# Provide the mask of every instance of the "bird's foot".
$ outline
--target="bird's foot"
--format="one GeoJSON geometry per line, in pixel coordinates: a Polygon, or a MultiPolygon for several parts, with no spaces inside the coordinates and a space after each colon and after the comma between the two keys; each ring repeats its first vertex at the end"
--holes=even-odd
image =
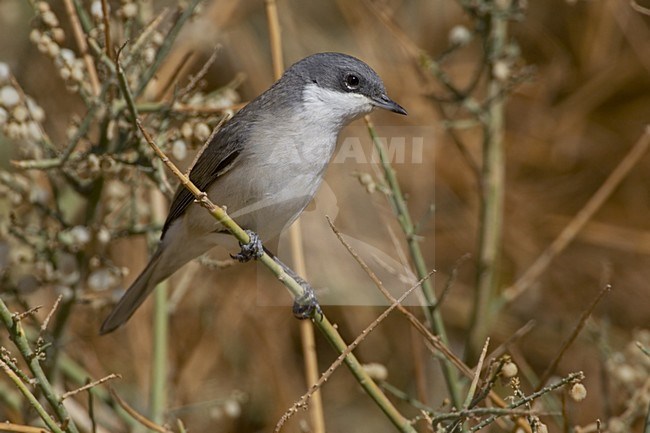
{"type": "Polygon", "coordinates": [[[316,298],[314,290],[308,283],[300,278],[295,279],[303,287],[303,294],[295,299],[292,310],[295,317],[301,320],[307,319],[317,315],[322,317],[323,314],[320,306],[316,298]]]}
{"type": "Polygon", "coordinates": [[[247,244],[239,243],[241,250],[239,253],[232,255],[231,253],[231,258],[235,259],[242,263],[250,261],[252,259],[256,259],[261,257],[264,253],[263,245],[261,240],[258,235],[254,232],[250,230],[244,230],[249,236],[249,241],[247,244]]]}

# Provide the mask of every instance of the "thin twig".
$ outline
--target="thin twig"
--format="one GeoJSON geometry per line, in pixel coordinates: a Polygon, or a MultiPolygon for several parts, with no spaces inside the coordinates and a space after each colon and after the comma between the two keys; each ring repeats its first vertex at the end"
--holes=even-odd
{"type": "Polygon", "coordinates": [[[102,13],[102,17],[104,25],[105,47],[105,53],[108,58],[112,58],[112,51],[111,32],[108,2],[107,0],[101,0],[102,13]]]}
{"type": "Polygon", "coordinates": [[[601,290],[588,307],[583,311],[577,324],[573,331],[563,343],[558,353],[542,375],[539,380],[536,390],[541,389],[545,383],[554,373],[560,361],[567,350],[575,340],[585,325],[587,320],[591,315],[595,308],[606,293],[607,293],[612,289],[611,285],[607,284],[601,290]]]}
{"type": "Polygon", "coordinates": [[[635,343],[638,348],[647,356],[650,357],[650,349],[646,348],[640,341],[636,341],[635,343]]]}
{"type": "Polygon", "coordinates": [[[173,431],[150,420],[138,412],[122,399],[118,395],[113,388],[109,388],[111,395],[115,402],[135,420],[140,424],[145,427],[156,432],[161,433],[173,433],[173,431]]]}
{"type": "Polygon", "coordinates": [[[421,411],[429,413],[435,413],[435,410],[423,402],[413,397],[410,393],[403,391],[395,386],[388,382],[384,381],[381,384],[382,388],[397,398],[407,403],[411,406],[421,411]]]}
{"type": "MultiPolygon", "coordinates": [[[[82,386],[88,383],[88,378],[91,374],[66,354],[63,351],[59,356],[58,364],[57,365],[59,370],[67,379],[80,386],[82,386]]],[[[104,403],[114,408],[113,415],[121,420],[129,426],[129,430],[135,430],[137,422],[128,413],[112,403],[111,396],[108,390],[102,387],[92,389],[94,391],[88,394],[95,396],[104,403]]]]}
{"type": "Polygon", "coordinates": [[[180,77],[186,75],[187,70],[189,70],[194,61],[195,51],[190,50],[184,53],[182,57],[174,68],[170,74],[164,74],[165,82],[158,82],[156,88],[156,92],[150,96],[150,99],[155,100],[171,99],[172,106],[178,96],[175,93],[180,77]]]}
{"type": "MultiPolygon", "coordinates": [[[[88,416],[91,422],[91,433],[96,433],[97,431],[97,424],[95,416],[94,395],[92,392],[89,392],[87,396],[88,400],[88,416]]],[[[90,383],[89,379],[87,382],[90,383]]]]}
{"type": "MultiPolygon", "coordinates": [[[[151,37],[153,33],[158,27],[162,21],[166,19],[169,12],[169,8],[164,8],[148,25],[142,30],[140,34],[134,42],[132,48],[132,53],[138,53],[143,46],[148,42],[151,37]]],[[[129,56],[124,62],[123,66],[127,67],[135,56],[129,56]]]]}
{"type": "Polygon", "coordinates": [[[83,386],[65,393],[60,397],[61,401],[65,400],[67,398],[75,395],[79,393],[90,389],[106,382],[113,379],[120,379],[123,377],[119,374],[113,373],[100,379],[89,383],[83,386]]]}
{"type": "Polygon", "coordinates": [[[0,431],[5,432],[33,433],[52,433],[48,430],[43,428],[23,425],[6,422],[2,422],[4,423],[0,423],[0,431]]]}
{"type": "Polygon", "coordinates": [[[275,79],[279,79],[282,75],[284,71],[283,57],[282,52],[282,44],[280,27],[276,0],[265,0],[266,13],[268,26],[269,26],[269,33],[274,75],[275,79]]]}
{"type": "Polygon", "coordinates": [[[99,96],[100,92],[100,86],[98,77],[93,60],[88,51],[88,45],[86,41],[86,37],[72,0],[64,0],[66,12],[69,17],[75,39],[76,42],[88,73],[92,91],[95,96],[99,96]]]}
{"type": "Polygon", "coordinates": [[[14,313],[12,317],[14,321],[18,322],[29,316],[31,316],[38,312],[38,311],[43,307],[39,305],[39,306],[32,307],[25,311],[21,313],[14,313]]]}
{"type": "Polygon", "coordinates": [[[646,153],[650,143],[650,125],[648,125],[638,140],[585,205],[573,218],[555,239],[515,283],[503,292],[503,298],[505,302],[512,302],[533,284],[548,267],[553,260],[572,242],[587,223],[601,207],[646,153]]]}
{"type": "Polygon", "coordinates": [[[476,407],[476,408],[446,413],[436,414],[432,420],[433,424],[442,421],[468,418],[485,415],[510,416],[520,416],[536,415],[540,413],[532,410],[525,410],[509,408],[476,407]]]}
{"type": "Polygon", "coordinates": [[[140,96],[156,73],[159,70],[160,66],[171,50],[171,48],[177,37],[181,29],[189,18],[191,17],[200,0],[192,0],[181,14],[168,33],[163,43],[160,47],[153,62],[148,69],[144,72],[134,93],[136,97],[140,96]]]}
{"type": "Polygon", "coordinates": [[[219,45],[215,46],[210,56],[199,71],[195,75],[191,77],[187,85],[182,89],[178,93],[177,97],[181,98],[191,92],[205,76],[208,72],[212,64],[216,61],[217,55],[221,47],[220,43],[219,45]]]}
{"type": "Polygon", "coordinates": [[[510,346],[519,340],[524,336],[530,332],[536,324],[535,320],[531,319],[524,325],[517,330],[511,335],[492,352],[487,356],[490,358],[498,358],[506,352],[510,346]]]}
{"type": "MultiPolygon", "coordinates": [[[[451,123],[452,122],[448,117],[445,111],[442,103],[437,103],[436,105],[441,116],[447,120],[447,125],[444,129],[452,140],[458,150],[473,174],[479,186],[481,182],[481,171],[479,166],[473,158],[467,145],[462,140],[451,123]]],[[[444,121],[442,125],[445,125],[444,121]]]]}
{"type": "Polygon", "coordinates": [[[458,271],[461,265],[472,256],[468,253],[463,255],[455,262],[450,274],[441,292],[434,307],[435,309],[439,309],[443,303],[447,295],[453,287],[458,275],[458,271]]]}
{"type": "Polygon", "coordinates": [[[117,51],[115,58],[115,63],[116,71],[121,90],[126,103],[132,117],[131,121],[134,122],[134,126],[138,118],[138,112],[135,104],[133,95],[128,84],[128,81],[124,72],[121,65],[120,58],[122,52],[128,43],[128,41],[123,44],[120,47],[117,51]]]}
{"type": "Polygon", "coordinates": [[[50,321],[54,314],[58,308],[62,299],[63,299],[63,294],[60,294],[55,301],[52,307],[41,325],[39,333],[39,337],[42,337],[43,335],[46,331],[50,321]]]}
{"type": "Polygon", "coordinates": [[[466,399],[463,405],[463,409],[469,409],[470,404],[473,400],[480,377],[490,340],[491,339],[487,338],[480,355],[467,395],[466,399]]]}

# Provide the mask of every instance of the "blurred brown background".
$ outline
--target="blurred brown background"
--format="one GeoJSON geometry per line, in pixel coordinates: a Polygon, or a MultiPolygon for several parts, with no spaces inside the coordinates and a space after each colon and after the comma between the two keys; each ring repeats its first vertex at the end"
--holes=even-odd
{"type": "MultiPolygon", "coordinates": [[[[621,1],[550,1],[531,1],[522,20],[510,26],[510,38],[518,43],[523,64],[535,67],[531,78],[518,86],[508,99],[506,112],[507,178],[501,282],[503,288],[516,281],[586,202],[643,133],[650,111],[650,19],[621,1]]],[[[499,314],[491,334],[494,348],[532,318],[537,326],[518,343],[519,359],[541,374],[588,305],[607,282],[614,286],[561,363],[557,374],[585,370],[588,399],[571,409],[572,423],[586,424],[615,412],[621,403],[604,386],[602,372],[609,356],[636,338],[634,330],[650,327],[650,176],[650,156],[646,155],[570,246],[551,265],[534,286],[499,314]]],[[[288,304],[283,288],[254,264],[239,265],[217,272],[194,265],[187,273],[199,273],[171,319],[170,418],[181,417],[191,431],[269,431],[279,417],[305,390],[298,326],[286,307],[258,307],[258,290],[268,290],[288,304]],[[244,393],[239,407],[227,409],[234,392],[244,393]]],[[[440,290],[457,259],[470,252],[443,307],[444,320],[452,333],[453,349],[462,354],[475,280],[478,213],[477,181],[440,124],[439,112],[430,96],[442,89],[432,77],[427,77],[365,2],[278,0],[286,65],[317,51],[339,51],[360,57],[379,72],[391,96],[410,111],[403,119],[387,113],[374,113],[373,120],[381,127],[433,128],[435,136],[425,148],[421,166],[395,165],[414,218],[422,217],[433,202],[436,212],[422,225],[423,247],[429,267],[437,269],[436,285],[440,290]]],[[[223,0],[204,3],[201,19],[187,26],[167,67],[186,50],[203,51],[206,59],[215,43],[223,45],[209,76],[209,86],[224,85],[241,71],[247,76],[240,89],[242,101],[250,100],[273,82],[264,2],[223,0]]],[[[123,329],[101,339],[96,333],[105,311],[79,305],[65,342],[65,350],[97,377],[116,371],[124,376],[115,386],[136,408],[146,411],[151,354],[151,301],[123,329]]],[[[20,1],[0,1],[0,60],[8,63],[27,93],[33,96],[48,113],[47,129],[54,140],[61,139],[77,103],[56,80],[52,64],[29,43],[31,10],[20,1]]],[[[386,364],[390,383],[414,394],[414,365],[425,365],[429,403],[436,408],[446,395],[436,360],[426,353],[405,320],[393,314],[357,348],[362,361],[386,364]]],[[[334,193],[338,213],[336,223],[346,234],[388,252],[395,250],[390,231],[400,233],[381,194],[368,195],[351,172],[373,169],[348,162],[331,166],[325,181],[334,193]]],[[[394,12],[393,19],[416,45],[434,57],[448,47],[449,32],[456,25],[472,25],[454,1],[381,1],[394,12]]],[[[391,431],[392,427],[342,367],[323,388],[328,431],[391,431]]],[[[352,265],[349,274],[333,263],[351,262],[321,218],[310,218],[303,224],[309,276],[320,286],[340,286],[353,291],[356,284],[370,285],[352,265]]],[[[325,311],[349,342],[381,312],[381,307],[329,306],[325,311]]],[[[444,68],[456,83],[469,82],[480,59],[480,48],[475,40],[445,60],[444,68]]],[[[111,248],[115,263],[132,268],[126,285],[146,263],[146,246],[142,238],[117,241],[111,248]]],[[[481,161],[481,144],[479,134],[462,133],[474,160],[481,161]]],[[[317,336],[321,371],[336,357],[333,351],[317,336]]],[[[55,295],[39,290],[29,300],[35,305],[51,302],[55,295]]],[[[4,169],[13,150],[4,139],[0,151],[4,169]]],[[[361,134],[360,120],[346,134],[361,134]]],[[[297,431],[300,412],[287,427],[297,431]]]]}

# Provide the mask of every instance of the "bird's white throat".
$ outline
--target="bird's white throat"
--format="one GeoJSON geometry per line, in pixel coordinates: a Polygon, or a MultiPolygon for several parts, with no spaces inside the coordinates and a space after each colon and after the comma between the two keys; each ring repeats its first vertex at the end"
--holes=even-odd
{"type": "Polygon", "coordinates": [[[336,91],[322,87],[315,83],[310,83],[305,86],[302,94],[303,106],[306,115],[318,122],[331,123],[338,129],[358,116],[369,113],[373,108],[373,104],[367,96],[358,93],[348,92],[350,93],[336,91]]]}

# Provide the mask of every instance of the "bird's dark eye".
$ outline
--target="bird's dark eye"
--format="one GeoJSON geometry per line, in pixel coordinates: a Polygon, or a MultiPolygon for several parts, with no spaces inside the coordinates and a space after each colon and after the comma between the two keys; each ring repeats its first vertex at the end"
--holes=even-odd
{"type": "Polygon", "coordinates": [[[349,74],[345,76],[345,86],[350,90],[354,90],[358,89],[360,82],[360,80],[358,76],[353,74],[349,74]]]}

